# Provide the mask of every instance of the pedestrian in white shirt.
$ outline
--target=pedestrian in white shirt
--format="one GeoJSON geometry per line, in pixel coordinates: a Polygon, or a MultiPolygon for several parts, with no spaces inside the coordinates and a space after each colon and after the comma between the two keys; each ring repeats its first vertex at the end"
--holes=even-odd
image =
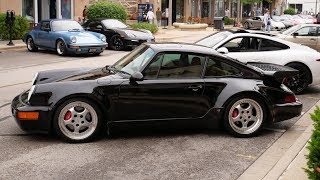
{"type": "Polygon", "coordinates": [[[146,19],[148,19],[149,23],[152,24],[154,23],[154,20],[155,16],[152,10],[152,8],[150,8],[147,14],[146,19]]]}
{"type": "Polygon", "coordinates": [[[269,31],[267,32],[270,33],[271,21],[270,15],[268,10],[267,9],[264,15],[264,19],[265,31],[269,31]]]}

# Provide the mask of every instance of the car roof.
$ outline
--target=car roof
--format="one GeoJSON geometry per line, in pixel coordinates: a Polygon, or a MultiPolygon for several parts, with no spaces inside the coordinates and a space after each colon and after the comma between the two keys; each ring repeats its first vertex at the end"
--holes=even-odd
{"type": "Polygon", "coordinates": [[[185,52],[189,52],[205,54],[217,55],[221,56],[221,54],[217,52],[213,49],[212,48],[200,45],[187,43],[183,43],[165,42],[158,42],[154,43],[145,43],[153,49],[157,51],[172,51],[185,52]]]}

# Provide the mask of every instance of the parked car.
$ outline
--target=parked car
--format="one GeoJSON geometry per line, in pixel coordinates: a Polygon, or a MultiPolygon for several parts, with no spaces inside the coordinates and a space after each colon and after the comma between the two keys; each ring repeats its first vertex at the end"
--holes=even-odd
{"type": "Polygon", "coordinates": [[[306,24],[307,22],[307,21],[298,15],[292,15],[292,18],[297,21],[298,21],[298,24],[306,24]]]}
{"type": "MultiPolygon", "coordinates": [[[[245,20],[243,24],[243,27],[246,29],[259,29],[263,30],[265,25],[264,24],[264,20],[263,22],[264,16],[257,16],[245,20]]],[[[271,25],[270,29],[273,30],[280,30],[285,29],[285,25],[281,22],[279,22],[273,21],[271,18],[271,25]]]]}
{"type": "Polygon", "coordinates": [[[191,44],[157,43],[145,43],[135,49],[113,65],[94,69],[87,68],[44,71],[36,74],[32,83],[31,89],[17,96],[12,102],[12,109],[13,115],[21,128],[27,131],[46,132],[52,130],[65,140],[73,142],[82,142],[91,140],[112,124],[147,122],[175,122],[184,125],[188,123],[206,126],[219,126],[223,124],[230,133],[239,137],[248,137],[257,135],[265,123],[269,123],[286,120],[300,115],[302,108],[302,103],[298,101],[292,91],[281,83],[282,79],[288,75],[295,75],[297,70],[275,65],[266,65],[270,67],[276,66],[277,71],[264,71],[256,67],[242,63],[222,55],[210,48],[191,44]]]}
{"type": "Polygon", "coordinates": [[[107,38],[107,42],[109,43],[109,47],[114,50],[122,50],[128,47],[134,48],[145,42],[154,42],[155,40],[154,36],[152,34],[149,30],[135,29],[128,27],[127,25],[120,21],[115,19],[95,19],[93,20],[89,20],[83,24],[83,27],[87,30],[104,34],[107,38]]]}
{"type": "Polygon", "coordinates": [[[302,24],[289,28],[288,30],[284,31],[276,36],[282,39],[300,44],[308,46],[318,51],[320,51],[320,38],[319,40],[320,33],[319,35],[320,29],[320,25],[318,24],[302,24]]]}
{"type": "Polygon", "coordinates": [[[289,78],[284,82],[290,89],[296,93],[301,93],[307,88],[309,84],[320,84],[320,53],[308,47],[287,41],[274,37],[250,33],[232,33],[226,31],[210,35],[196,42],[196,44],[203,45],[211,47],[219,52],[243,62],[261,62],[272,63],[291,67],[298,70],[300,74],[293,78],[289,78]]]}
{"type": "Polygon", "coordinates": [[[299,16],[303,19],[305,20],[306,24],[316,24],[317,22],[316,18],[315,18],[310,15],[298,14],[298,16],[299,16]]]}
{"type": "Polygon", "coordinates": [[[280,22],[284,24],[286,29],[287,28],[288,28],[293,26],[294,24],[294,23],[286,18],[282,18],[279,16],[273,15],[272,18],[272,20],[276,22],[280,22]]]}
{"type": "Polygon", "coordinates": [[[107,45],[106,38],[103,34],[85,31],[78,22],[73,20],[57,19],[52,19],[50,20],[43,20],[29,32],[24,36],[23,40],[26,44],[29,51],[33,52],[38,50],[38,48],[41,48],[49,50],[55,50],[59,55],[74,54],[94,54],[98,55],[103,52],[107,45]]]}
{"type": "Polygon", "coordinates": [[[290,21],[294,24],[293,25],[301,24],[301,21],[297,19],[295,19],[291,16],[293,15],[286,14],[284,14],[280,16],[280,18],[285,19],[288,21],[290,21]]]}

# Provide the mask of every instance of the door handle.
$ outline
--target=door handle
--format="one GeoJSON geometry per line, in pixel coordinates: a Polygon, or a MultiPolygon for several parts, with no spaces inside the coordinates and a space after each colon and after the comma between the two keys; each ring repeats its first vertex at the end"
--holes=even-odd
{"type": "Polygon", "coordinates": [[[314,38],[309,39],[312,41],[316,41],[316,39],[314,38]]]}
{"type": "Polygon", "coordinates": [[[203,86],[201,85],[192,85],[188,87],[188,89],[192,89],[192,91],[198,91],[198,90],[203,88],[203,86]]]}

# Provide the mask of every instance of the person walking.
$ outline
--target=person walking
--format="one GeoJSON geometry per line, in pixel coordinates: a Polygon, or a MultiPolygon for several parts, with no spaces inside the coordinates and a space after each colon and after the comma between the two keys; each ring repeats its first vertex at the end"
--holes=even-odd
{"type": "Polygon", "coordinates": [[[320,24],[320,12],[318,12],[317,16],[316,14],[317,24],[320,24]]]}
{"type": "Polygon", "coordinates": [[[271,18],[269,12],[269,10],[266,10],[264,15],[264,19],[265,31],[269,31],[267,32],[270,33],[271,22],[271,18]]]}
{"type": "Polygon", "coordinates": [[[158,8],[156,12],[157,26],[160,27],[161,25],[162,13],[159,7],[158,8]]]}
{"type": "Polygon", "coordinates": [[[154,12],[153,14],[152,8],[150,8],[147,14],[146,18],[149,22],[151,24],[155,23],[153,22],[155,17],[154,12]]]}
{"type": "Polygon", "coordinates": [[[256,12],[256,16],[260,16],[261,14],[260,8],[257,8],[256,12]]]}
{"type": "Polygon", "coordinates": [[[85,6],[82,13],[83,18],[83,22],[85,22],[87,18],[87,6],[85,6]]]}
{"type": "Polygon", "coordinates": [[[225,16],[230,18],[230,12],[228,8],[226,8],[225,11],[225,16]]]}

